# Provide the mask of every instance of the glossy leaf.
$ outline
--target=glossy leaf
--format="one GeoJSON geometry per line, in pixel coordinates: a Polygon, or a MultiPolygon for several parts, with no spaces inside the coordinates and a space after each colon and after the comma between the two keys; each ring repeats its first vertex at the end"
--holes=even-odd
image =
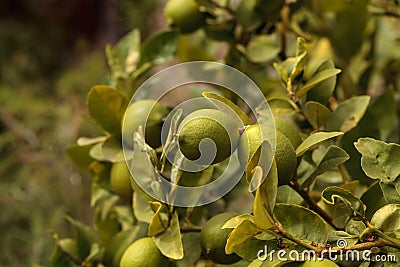
{"type": "Polygon", "coordinates": [[[252,215],[248,214],[242,214],[228,220],[222,227],[222,229],[230,228],[231,229],[238,227],[243,221],[247,220],[253,223],[255,223],[254,217],[252,215]]]}
{"type": "Polygon", "coordinates": [[[172,217],[170,223],[169,227],[162,233],[153,237],[153,239],[163,255],[171,259],[178,260],[183,259],[184,255],[183,252],[183,248],[182,239],[180,231],[178,216],[177,212],[175,212],[172,217]]]}
{"type": "Polygon", "coordinates": [[[316,132],[307,137],[297,148],[296,151],[296,155],[297,157],[301,156],[306,152],[312,148],[314,146],[326,140],[339,136],[344,134],[341,132],[316,132]]]}
{"type": "Polygon", "coordinates": [[[320,244],[324,244],[328,239],[328,227],[320,216],[314,212],[304,207],[291,204],[286,204],[278,203],[275,207],[274,213],[284,229],[290,234],[299,238],[303,240],[320,244]]]}
{"type": "Polygon", "coordinates": [[[400,175],[400,164],[392,164],[395,162],[400,162],[400,145],[396,144],[389,144],[382,141],[377,140],[370,138],[360,138],[355,144],[356,149],[362,154],[361,165],[365,173],[370,177],[374,179],[379,179],[383,182],[394,182],[400,175]]]}
{"type": "Polygon", "coordinates": [[[346,132],[354,128],[362,118],[366,111],[370,101],[370,96],[363,95],[365,96],[359,96],[353,97],[340,103],[338,107],[334,110],[327,124],[327,131],[337,131],[346,132]]]}
{"type": "Polygon", "coordinates": [[[338,166],[343,163],[349,159],[349,156],[341,147],[331,145],[327,150],[323,157],[316,167],[311,175],[305,180],[301,186],[303,187],[301,188],[309,188],[314,181],[316,177],[338,166]]]}
{"type": "Polygon", "coordinates": [[[124,96],[115,89],[111,87],[107,86],[94,86],[89,92],[87,96],[86,105],[90,116],[106,131],[110,133],[120,135],[121,129],[121,120],[124,114],[127,107],[128,101],[124,96]]]}
{"type": "Polygon", "coordinates": [[[312,101],[308,101],[305,105],[304,112],[305,115],[310,124],[312,125],[315,130],[317,130],[324,126],[325,126],[331,115],[331,111],[328,108],[321,104],[317,102],[312,101]]]}

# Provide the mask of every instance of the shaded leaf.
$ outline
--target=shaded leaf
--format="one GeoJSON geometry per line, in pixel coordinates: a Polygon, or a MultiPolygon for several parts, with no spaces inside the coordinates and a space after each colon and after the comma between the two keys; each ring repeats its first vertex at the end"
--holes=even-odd
{"type": "Polygon", "coordinates": [[[153,239],[155,243],[163,255],[171,259],[179,260],[183,258],[184,254],[183,253],[183,246],[182,241],[179,224],[178,215],[176,211],[171,219],[170,226],[161,234],[154,236],[153,239]]]}
{"type": "Polygon", "coordinates": [[[371,178],[375,179],[379,179],[383,182],[394,182],[400,175],[400,165],[394,163],[400,162],[400,145],[396,144],[389,144],[382,141],[377,140],[370,138],[360,138],[354,145],[358,151],[362,154],[361,165],[365,173],[371,178]]]}
{"type": "Polygon", "coordinates": [[[331,111],[328,108],[321,104],[317,102],[312,101],[308,101],[305,105],[304,112],[305,115],[310,124],[312,125],[315,130],[317,130],[324,126],[325,126],[331,115],[331,111]]]}
{"type": "Polygon", "coordinates": [[[111,87],[107,86],[93,86],[87,96],[86,103],[87,109],[90,116],[106,131],[113,134],[120,135],[121,131],[121,120],[123,116],[128,104],[128,100],[120,93],[115,89],[111,87]]]}
{"type": "Polygon", "coordinates": [[[307,137],[297,148],[296,151],[296,156],[298,157],[302,155],[314,146],[324,141],[338,136],[343,135],[343,133],[341,132],[316,132],[307,137]]]}
{"type": "Polygon", "coordinates": [[[342,102],[339,105],[333,112],[327,124],[327,131],[340,131],[345,133],[355,127],[362,118],[366,111],[370,101],[370,96],[362,95],[364,96],[359,96],[353,97],[342,102]]]}
{"type": "Polygon", "coordinates": [[[133,203],[132,201],[133,210],[135,217],[138,221],[143,222],[150,223],[150,222],[154,216],[154,213],[147,202],[142,199],[137,192],[134,192],[133,195],[133,203]]]}
{"type": "Polygon", "coordinates": [[[366,206],[366,210],[365,214],[368,219],[371,219],[374,213],[380,208],[390,203],[385,199],[382,190],[380,186],[380,182],[377,181],[369,187],[367,191],[362,195],[361,200],[366,206]]]}
{"type": "Polygon", "coordinates": [[[183,249],[184,255],[183,259],[177,261],[176,264],[179,267],[188,267],[192,266],[197,262],[201,255],[200,237],[200,233],[183,233],[182,236],[183,249]]]}
{"type": "Polygon", "coordinates": [[[66,153],[68,156],[73,162],[80,170],[86,171],[88,170],[90,165],[93,161],[93,158],[90,157],[89,153],[92,147],[92,145],[79,146],[80,145],[71,145],[66,149],[66,153]]]}
{"type": "Polygon", "coordinates": [[[332,145],[327,150],[323,157],[316,167],[311,175],[302,183],[301,187],[304,188],[309,188],[314,181],[317,176],[322,174],[338,166],[343,163],[349,159],[349,156],[342,148],[332,145]]]}
{"type": "MultiPolygon", "coordinates": [[[[335,89],[336,84],[337,80],[336,76],[332,76],[332,77],[327,79],[316,85],[311,89],[307,92],[307,101],[315,101],[320,103],[324,105],[326,105],[329,103],[329,99],[332,95],[335,89]]],[[[316,72],[320,72],[324,70],[330,69],[334,69],[335,66],[332,60],[333,59],[328,59],[320,65],[317,69],[316,72]]],[[[310,65],[310,63],[307,64],[307,69],[309,69],[310,65]]],[[[325,56],[326,58],[326,53],[325,56]]]]}
{"type": "Polygon", "coordinates": [[[400,178],[399,178],[393,183],[386,183],[380,182],[380,186],[382,190],[384,198],[385,198],[386,202],[393,204],[400,204],[400,178]]]}
{"type": "Polygon", "coordinates": [[[177,49],[178,39],[179,35],[177,31],[164,31],[153,36],[145,41],[142,47],[140,54],[140,58],[137,64],[139,68],[146,64],[149,65],[156,65],[165,63],[173,59],[175,55],[177,49]]]}
{"type": "Polygon", "coordinates": [[[84,259],[90,254],[92,245],[98,242],[98,238],[95,231],[90,227],[68,216],[66,219],[67,219],[69,223],[73,226],[75,234],[75,239],[77,243],[77,247],[79,256],[82,259],[84,259]]]}

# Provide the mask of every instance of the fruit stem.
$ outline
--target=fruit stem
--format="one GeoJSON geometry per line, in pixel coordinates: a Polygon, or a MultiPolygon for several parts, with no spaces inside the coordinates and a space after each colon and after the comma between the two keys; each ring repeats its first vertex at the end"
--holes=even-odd
{"type": "Polygon", "coordinates": [[[333,223],[333,218],[320,207],[309,194],[308,192],[309,192],[307,188],[303,189],[301,189],[301,187],[297,180],[292,180],[289,184],[289,186],[293,189],[302,197],[304,201],[308,204],[309,208],[318,214],[331,226],[335,229],[338,230],[338,229],[333,223]]]}

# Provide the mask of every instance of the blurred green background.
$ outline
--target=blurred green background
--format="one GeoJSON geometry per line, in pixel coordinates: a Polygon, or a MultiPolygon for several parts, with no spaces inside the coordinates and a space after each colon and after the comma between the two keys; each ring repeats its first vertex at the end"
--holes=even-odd
{"type": "Polygon", "coordinates": [[[104,83],[108,79],[104,51],[104,46],[108,43],[114,43],[124,34],[135,27],[140,28],[144,38],[163,27],[164,22],[159,15],[162,11],[162,1],[152,0],[73,0],[69,1],[53,0],[1,0],[0,5],[0,214],[0,266],[48,266],[53,246],[52,229],[61,235],[71,235],[71,229],[64,219],[66,214],[90,223],[92,214],[89,206],[90,178],[78,172],[64,152],[66,147],[74,142],[79,135],[89,136],[98,131],[85,122],[88,118],[85,113],[85,95],[92,85],[104,83]]]}

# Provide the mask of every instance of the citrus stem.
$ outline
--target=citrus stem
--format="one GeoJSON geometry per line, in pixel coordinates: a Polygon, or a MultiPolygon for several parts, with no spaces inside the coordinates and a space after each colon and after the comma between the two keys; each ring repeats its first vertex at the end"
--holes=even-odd
{"type": "Polygon", "coordinates": [[[289,186],[293,189],[302,197],[304,201],[308,204],[309,208],[318,214],[330,225],[335,229],[339,229],[333,224],[333,218],[320,207],[309,194],[309,192],[307,188],[303,189],[301,189],[301,187],[297,181],[298,180],[292,180],[289,184],[289,186]]]}

